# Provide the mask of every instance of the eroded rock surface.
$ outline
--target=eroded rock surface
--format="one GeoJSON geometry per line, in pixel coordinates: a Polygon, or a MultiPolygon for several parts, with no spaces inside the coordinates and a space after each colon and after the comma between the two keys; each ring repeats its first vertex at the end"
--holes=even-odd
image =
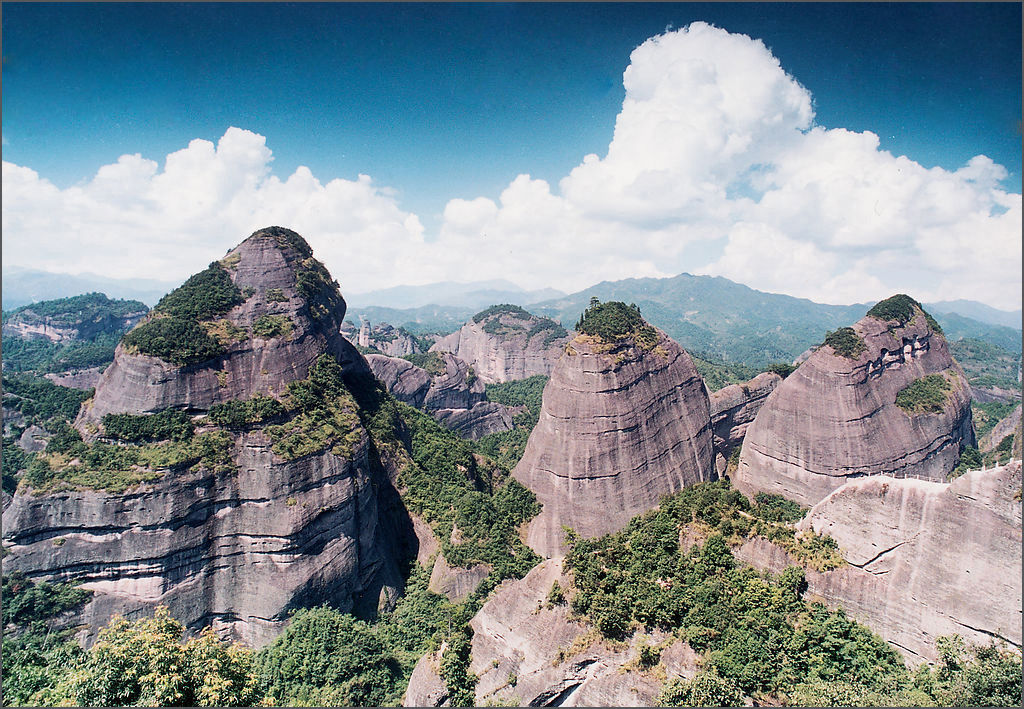
{"type": "MultiPolygon", "coordinates": [[[[979,449],[983,452],[987,452],[995,449],[1002,441],[1007,436],[1012,436],[1016,435],[1019,440],[1022,418],[1022,406],[1018,405],[1007,417],[999,421],[979,442],[979,449]]],[[[1019,457],[1019,451],[1020,447],[1019,442],[1013,447],[1019,457]]]]}
{"type": "Polygon", "coordinates": [[[485,383],[512,381],[536,375],[549,375],[562,354],[569,337],[563,328],[547,318],[540,318],[514,306],[497,306],[501,308],[486,315],[480,313],[458,331],[440,339],[431,347],[431,351],[452,353],[472,366],[478,377],[485,383]]]}
{"type": "MultiPolygon", "coordinates": [[[[624,644],[614,646],[600,640],[598,633],[585,624],[570,619],[569,606],[548,604],[547,597],[555,580],[565,589],[569,584],[560,558],[545,561],[520,580],[504,581],[470,622],[473,632],[470,671],[477,675],[476,704],[514,704],[520,706],[653,706],[665,676],[692,677],[696,671],[696,655],[685,643],[675,642],[663,649],[659,666],[646,673],[637,669],[635,661],[640,643],[656,645],[669,638],[665,634],[637,635],[624,644]]],[[[439,653],[422,658],[414,671],[405,699],[405,706],[436,706],[446,704],[448,694],[439,676],[440,657],[439,653]]]]}
{"type": "MultiPolygon", "coordinates": [[[[823,574],[807,569],[808,594],[842,608],[896,646],[912,662],[936,660],[935,639],[941,635],[958,634],[980,645],[999,640],[1021,647],[1021,467],[1019,461],[1002,468],[970,472],[947,483],[879,476],[849,481],[812,508],[800,526],[833,536],[849,565],[823,574]]],[[[752,539],[736,555],[754,566],[777,572],[792,562],[784,550],[765,539],[752,539]]]]}
{"type": "MultiPolygon", "coordinates": [[[[39,494],[20,488],[3,514],[4,570],[18,569],[31,578],[74,579],[96,592],[76,621],[85,625],[83,640],[90,641],[115,612],[132,617],[163,603],[193,632],[209,624],[257,647],[274,638],[294,608],[326,603],[367,616],[393,601],[402,583],[397,562],[416,555],[416,531],[392,484],[395,475],[370,452],[369,438],[358,419],[354,399],[332,424],[351,428],[339,432],[346,445],[325,444],[321,450],[284,457],[274,452],[263,427],[222,429],[230,441],[230,465],[178,467],[159,471],[156,479],[115,494],[93,489],[67,489],[39,494]]],[[[150,412],[173,406],[199,413],[228,398],[246,399],[257,393],[281,394],[291,381],[305,378],[312,363],[324,353],[340,361],[346,381],[371,374],[363,358],[336,331],[345,309],[336,284],[320,278],[317,297],[307,301],[296,286],[304,270],[314,270],[310,248],[296,233],[275,227],[257,232],[229,253],[224,264],[247,298],[225,316],[241,334],[221,358],[181,368],[153,357],[128,353],[122,345],[97,388],[94,406],[78,416],[84,433],[106,412],[150,412]],[[250,327],[267,313],[287,316],[291,335],[266,339],[255,336],[250,327]]]]}
{"type": "Polygon", "coordinates": [[[650,349],[638,348],[630,337],[612,346],[584,334],[574,339],[545,386],[540,417],[513,475],[536,494],[544,509],[527,527],[526,541],[536,552],[549,557],[564,553],[563,524],[588,538],[619,530],[633,516],[656,506],[662,496],[697,482],[714,479],[711,427],[707,392],[686,351],[659,330],[657,345],[650,349]]]}
{"type": "Polygon", "coordinates": [[[781,494],[805,505],[813,505],[850,479],[872,474],[907,475],[941,481],[956,467],[962,447],[974,444],[969,387],[960,366],[952,359],[943,336],[930,327],[923,312],[915,306],[913,319],[903,326],[871,317],[863,318],[852,327],[866,347],[854,359],[839,355],[829,346],[821,346],[768,397],[747,431],[734,483],[747,494],[762,491],[781,494]],[[897,395],[915,381],[931,374],[942,374],[951,388],[939,413],[909,413],[896,405],[897,395]]]}
{"type": "Polygon", "coordinates": [[[746,431],[770,393],[775,390],[783,380],[781,376],[772,372],[763,372],[744,384],[732,384],[710,394],[710,410],[714,440],[714,448],[717,464],[722,467],[734,450],[742,444],[746,431]]]}
{"type": "Polygon", "coordinates": [[[55,384],[67,387],[82,389],[94,388],[99,382],[102,377],[104,367],[93,367],[85,369],[69,372],[59,373],[48,373],[43,376],[55,384]]]}
{"type": "Polygon", "coordinates": [[[345,312],[344,300],[337,293],[337,284],[322,284],[325,291],[333,291],[337,301],[329,303],[303,295],[298,286],[297,273],[313,263],[311,252],[304,241],[297,247],[291,231],[276,226],[257,231],[221,259],[235,285],[249,296],[222,318],[244,332],[227,346],[226,354],[194,365],[178,366],[152,356],[130,353],[122,343],[117,347],[114,361],[103,374],[91,407],[84,408],[77,424],[96,423],[107,413],[150,413],[173,407],[201,411],[226,400],[250,398],[254,393],[281,394],[290,381],[304,378],[313,362],[323,353],[332,354],[350,370],[366,366],[363,359],[338,331],[345,312]],[[289,334],[266,339],[253,335],[253,324],[263,316],[282,316],[291,324],[289,334]]]}
{"type": "Polygon", "coordinates": [[[401,358],[375,354],[368,354],[366,360],[375,375],[395,398],[416,408],[422,408],[423,404],[432,382],[431,376],[424,370],[401,358]]]}

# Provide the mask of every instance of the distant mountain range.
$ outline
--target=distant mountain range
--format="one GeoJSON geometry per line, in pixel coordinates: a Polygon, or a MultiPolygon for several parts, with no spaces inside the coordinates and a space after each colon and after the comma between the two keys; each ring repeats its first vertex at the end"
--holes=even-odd
{"type": "Polygon", "coordinates": [[[9,311],[34,302],[70,297],[92,292],[100,292],[113,299],[139,300],[151,307],[165,294],[179,285],[180,281],[164,281],[140,278],[126,279],[116,279],[89,273],[75,275],[40,271],[15,267],[4,268],[2,282],[2,307],[4,311],[9,311]]]}
{"type": "MultiPolygon", "coordinates": [[[[454,331],[475,313],[493,304],[512,303],[552,318],[571,328],[594,295],[603,301],[612,300],[637,303],[647,320],[663,329],[687,349],[726,362],[761,367],[774,362],[793,360],[808,348],[823,341],[826,332],[853,323],[865,314],[872,304],[828,305],[790,296],[761,292],[721,277],[697,276],[684,273],[670,278],[642,278],[600,283],[571,295],[552,289],[528,291],[504,279],[466,283],[444,282],[419,286],[401,286],[364,293],[344,294],[349,307],[347,319],[358,324],[360,318],[402,326],[415,333],[454,331]]],[[[113,279],[92,275],[70,276],[9,268],[3,278],[3,309],[9,310],[36,300],[63,297],[89,291],[101,291],[112,297],[138,299],[151,305],[177,284],[143,279],[113,279]]],[[[949,339],[974,338],[993,344],[1019,356],[1021,349],[1021,311],[1004,312],[975,301],[959,300],[924,304],[943,327],[949,339]]]]}
{"type": "Polygon", "coordinates": [[[418,286],[400,286],[363,293],[345,294],[346,301],[354,308],[373,306],[400,309],[418,308],[431,305],[446,306],[455,306],[477,310],[499,303],[515,303],[523,306],[565,296],[564,292],[551,288],[528,291],[507,280],[492,280],[466,283],[442,282],[418,286]]]}

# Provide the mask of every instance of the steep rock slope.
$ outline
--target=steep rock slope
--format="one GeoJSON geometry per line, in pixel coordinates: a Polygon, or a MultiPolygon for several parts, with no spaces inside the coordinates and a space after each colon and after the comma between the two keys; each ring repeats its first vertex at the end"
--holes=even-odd
{"type": "Polygon", "coordinates": [[[771,372],[763,372],[744,384],[732,384],[710,394],[710,410],[717,467],[720,473],[724,470],[724,464],[735,449],[741,445],[747,430],[767,398],[783,380],[778,374],[771,372]]]}
{"type": "Polygon", "coordinates": [[[527,528],[527,543],[542,556],[558,556],[564,549],[563,526],[569,526],[586,538],[618,530],[633,516],[657,505],[660,497],[699,481],[714,479],[708,394],[687,353],[662,332],[643,324],[633,332],[609,342],[599,336],[580,334],[570,343],[546,385],[539,420],[512,475],[536,494],[544,509],[527,528]]]}
{"type": "MultiPolygon", "coordinates": [[[[947,483],[879,476],[849,481],[811,509],[800,526],[833,536],[849,565],[824,573],[807,569],[808,593],[842,608],[899,648],[913,662],[936,660],[935,637],[956,633],[980,645],[1001,639],[1019,648],[1021,644],[1021,465],[1019,461],[1001,468],[970,472],[947,483]]],[[[779,571],[792,562],[781,548],[761,538],[747,543],[737,555],[757,567],[779,571]]]]}
{"type": "MultiPolygon", "coordinates": [[[[202,411],[219,402],[250,397],[254,393],[279,394],[290,380],[303,379],[318,355],[328,352],[350,367],[366,367],[356,351],[338,332],[346,306],[326,268],[313,258],[311,249],[295,232],[275,226],[257,231],[200,275],[208,278],[194,282],[194,291],[209,290],[208,282],[223,270],[239,293],[234,299],[225,299],[226,312],[198,313],[186,306],[182,318],[191,328],[195,323],[221,346],[200,351],[182,363],[147,354],[128,343],[148,332],[171,310],[178,311],[174,293],[192,295],[188,283],[160,301],[148,318],[118,346],[114,361],[101,378],[92,406],[84,410],[79,422],[97,422],[107,413],[148,413],[171,407],[202,411]]],[[[180,337],[179,331],[156,332],[148,339],[180,337]]]]}
{"type": "Polygon", "coordinates": [[[442,424],[463,437],[475,440],[488,434],[512,429],[512,417],[506,406],[485,400],[483,383],[470,373],[469,365],[448,352],[431,352],[421,357],[426,370],[404,359],[373,354],[367,355],[366,359],[374,374],[397,399],[417,408],[424,408],[442,424]]]}
{"type": "Polygon", "coordinates": [[[101,293],[90,293],[84,295],[42,302],[21,307],[6,316],[2,329],[3,335],[28,339],[45,339],[55,342],[66,342],[80,340],[90,340],[102,334],[117,334],[134,326],[149,310],[145,304],[134,300],[111,300],[101,293]]]}
{"type": "Polygon", "coordinates": [[[849,479],[874,474],[909,475],[942,481],[956,465],[963,446],[975,444],[970,407],[970,390],[960,366],[952,359],[943,335],[915,302],[905,296],[896,296],[877,305],[866,318],[829,336],[836,345],[823,344],[769,396],[747,431],[735,483],[744,492],[764,491],[781,494],[805,505],[813,505],[849,479]],[[884,317],[895,308],[894,318],[884,317]]]}
{"type": "Polygon", "coordinates": [[[569,336],[563,327],[548,319],[535,316],[514,304],[490,307],[476,315],[458,331],[440,339],[431,347],[431,351],[452,353],[473,367],[477,376],[485,383],[503,382],[522,379],[535,375],[549,375],[562,353],[569,336]]]}
{"type": "Polygon", "coordinates": [[[1007,435],[1014,438],[1012,449],[1016,456],[1020,456],[1020,434],[1022,418],[1022,407],[1019,403],[1016,408],[1006,417],[998,422],[979,442],[979,449],[983,452],[995,450],[1007,435]]]}
{"type": "MultiPolygon", "coordinates": [[[[230,395],[239,400],[200,419],[193,439],[142,446],[149,457],[139,459],[140,476],[117,489],[96,489],[87,476],[61,473],[81,468],[82,462],[51,455],[56,483],[36,489],[24,483],[3,515],[4,568],[20,570],[33,578],[75,579],[96,593],[78,620],[86,625],[86,641],[116,612],[131,616],[163,603],[193,631],[210,623],[256,646],[269,642],[287,620],[289,609],[324,602],[367,614],[392,598],[401,582],[395,560],[416,550],[412,525],[360,422],[356,401],[346,387],[370,376],[364,361],[336,333],[345,305],[330,279],[318,279],[312,299],[302,297],[303,279],[321,268],[300,236],[285,229],[273,228],[257,232],[229,254],[227,269],[252,292],[228,313],[231,323],[257,323],[266,311],[288,313],[292,336],[261,338],[247,330],[214,361],[179,367],[156,357],[130,353],[124,345],[96,391],[97,406],[79,421],[90,439],[112,435],[98,411],[137,411],[171,404],[199,412],[230,395]],[[226,385],[217,384],[218,371],[229,371],[226,385]],[[163,464],[146,463],[162,450],[163,464]],[[271,407],[268,392],[281,400],[271,407]],[[265,398],[245,402],[258,393],[265,398]]],[[[106,445],[103,455],[136,448],[106,445]]]]}
{"type": "MultiPolygon", "coordinates": [[[[471,621],[473,637],[469,670],[480,677],[476,687],[476,706],[491,704],[527,706],[652,706],[662,685],[657,676],[693,676],[696,671],[696,655],[685,643],[675,642],[662,651],[658,672],[640,672],[635,666],[638,638],[633,638],[629,645],[614,647],[597,639],[586,624],[572,619],[568,604],[547,604],[547,597],[556,580],[563,589],[570,585],[562,568],[562,559],[549,559],[530,571],[524,579],[504,581],[471,621]]],[[[405,706],[448,706],[448,692],[439,674],[440,653],[432,653],[422,657],[414,671],[405,698],[405,706]]],[[[665,636],[657,633],[647,639],[654,645],[662,641],[665,636]]]]}

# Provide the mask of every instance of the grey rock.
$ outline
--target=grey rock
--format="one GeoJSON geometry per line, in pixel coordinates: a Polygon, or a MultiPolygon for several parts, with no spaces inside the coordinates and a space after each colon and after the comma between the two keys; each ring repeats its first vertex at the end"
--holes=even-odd
{"type": "Polygon", "coordinates": [[[28,452],[38,452],[44,450],[51,435],[40,427],[35,425],[27,427],[18,440],[19,447],[28,452]]]}
{"type": "MultiPolygon", "coordinates": [[[[948,483],[877,476],[850,481],[813,507],[799,526],[833,536],[849,565],[824,573],[807,569],[808,595],[844,610],[897,647],[910,662],[936,661],[935,638],[955,633],[982,645],[1000,639],[1021,648],[1021,511],[1019,499],[1021,469],[1019,461],[998,469],[970,472],[948,483]]],[[[794,563],[780,547],[757,537],[738,549],[737,556],[757,567],[777,572],[794,563]]]]}
{"type": "Polygon", "coordinates": [[[583,334],[571,341],[545,387],[540,418],[512,475],[536,494],[544,509],[527,527],[526,540],[530,547],[546,557],[564,553],[563,524],[587,538],[621,529],[632,516],[655,507],[661,497],[700,481],[715,479],[708,394],[687,353],[660,330],[658,345],[648,352],[636,347],[629,339],[612,347],[583,334]]]}
{"type": "Polygon", "coordinates": [[[478,377],[487,383],[503,382],[521,379],[536,375],[549,375],[562,354],[569,336],[548,337],[554,330],[535,328],[546,320],[532,315],[525,318],[509,313],[504,313],[487,317],[479,322],[470,321],[455,333],[441,338],[431,347],[431,351],[452,353],[472,366],[478,377]],[[485,331],[485,326],[498,331],[493,333],[485,331]]]}
{"type": "Polygon", "coordinates": [[[732,384],[710,394],[709,404],[714,440],[715,455],[728,459],[734,449],[741,445],[747,429],[771,392],[783,381],[782,377],[772,372],[763,372],[744,384],[732,384]]]}
{"type": "Polygon", "coordinates": [[[441,658],[447,643],[443,643],[437,651],[425,655],[416,663],[403,699],[403,706],[410,707],[435,707],[450,706],[448,689],[440,674],[441,658]]]}
{"type": "Polygon", "coordinates": [[[406,360],[395,357],[375,354],[368,354],[365,358],[376,378],[380,380],[395,398],[416,408],[422,408],[423,404],[432,382],[431,377],[426,371],[406,360]]]}
{"type": "MultiPolygon", "coordinates": [[[[677,642],[663,649],[660,666],[651,672],[641,672],[634,666],[640,643],[655,645],[668,639],[667,634],[636,635],[624,646],[612,646],[601,641],[598,634],[586,624],[573,620],[568,605],[547,605],[547,596],[556,579],[563,588],[569,585],[561,558],[544,561],[522,579],[504,581],[470,622],[473,632],[470,671],[477,675],[476,704],[590,706],[652,706],[663,683],[659,677],[679,676],[692,677],[696,671],[697,656],[685,643],[677,642]]],[[[439,654],[422,658],[415,669],[405,699],[405,706],[437,706],[446,696],[438,672],[439,654]]]]}
{"type": "Polygon", "coordinates": [[[487,577],[491,570],[491,566],[487,564],[477,564],[469,568],[452,567],[447,562],[443,554],[438,554],[432,570],[428,586],[430,591],[446,596],[452,603],[460,603],[476,589],[480,582],[487,577]]]}
{"type": "Polygon", "coordinates": [[[58,385],[72,388],[87,389],[96,387],[102,377],[104,367],[94,367],[76,371],[60,373],[48,373],[44,375],[45,378],[58,385]]]}
{"type": "Polygon", "coordinates": [[[276,226],[257,231],[225,256],[224,262],[238,261],[228,269],[234,283],[241,289],[251,288],[255,293],[225,315],[225,319],[234,325],[251,331],[252,324],[263,315],[285,315],[291,320],[293,328],[291,335],[267,340],[249,337],[230,345],[226,354],[206,362],[180,367],[151,356],[128,353],[122,344],[117,347],[114,361],[104,373],[91,406],[83,409],[76,424],[98,423],[106,413],[148,413],[174,407],[202,411],[227,400],[251,398],[255,393],[280,394],[285,390],[288,382],[305,377],[316,358],[325,352],[335,355],[350,372],[367,366],[352,345],[341,336],[339,328],[345,312],[344,300],[337,308],[315,319],[308,315],[311,304],[298,292],[295,273],[304,256],[279,236],[294,233],[276,226]],[[287,300],[279,302],[267,298],[266,292],[273,288],[281,290],[287,300]]]}
{"type": "Polygon", "coordinates": [[[445,370],[432,378],[431,386],[424,399],[423,405],[427,410],[450,409],[468,409],[485,400],[483,381],[478,377],[469,382],[469,365],[461,359],[447,352],[438,352],[445,370]]]}
{"type": "Polygon", "coordinates": [[[494,402],[482,401],[467,409],[439,409],[431,412],[435,419],[447,428],[464,438],[472,440],[478,440],[482,437],[491,434],[511,430],[513,426],[512,416],[508,408],[502,404],[494,402]]]}
{"type": "Polygon", "coordinates": [[[804,505],[813,505],[850,479],[874,474],[908,475],[942,481],[958,462],[961,446],[975,444],[970,406],[970,389],[960,367],[951,356],[944,337],[931,329],[919,309],[914,319],[901,328],[867,316],[853,326],[867,347],[855,360],[836,355],[830,346],[821,346],[771,393],[747,431],[734,483],[747,494],[762,491],[781,494],[804,505]],[[897,394],[920,377],[943,372],[953,386],[941,413],[910,415],[895,405],[897,394]]]}

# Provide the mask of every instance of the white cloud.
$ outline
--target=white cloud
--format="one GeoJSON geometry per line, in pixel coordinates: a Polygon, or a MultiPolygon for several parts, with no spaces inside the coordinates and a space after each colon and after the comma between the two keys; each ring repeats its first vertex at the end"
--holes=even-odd
{"type": "Polygon", "coordinates": [[[485,196],[448,201],[436,240],[427,241],[419,217],[400,208],[394,191],[366,176],[322,182],[303,166],[283,179],[271,172],[273,157],[263,136],[232,127],[215,143],[198,139],[167,157],[163,165],[139,155],[125,155],[81,185],[61,190],[28,168],[3,162],[3,263],[66,272],[92,271],[116,276],[183,277],[199,269],[256,228],[277,223],[300,231],[348,292],[442,280],[510,279],[524,286],[579,289],[603,280],[697,272],[724,276],[757,288],[830,302],[863,302],[904,290],[923,300],[969,298],[1006,308],[1021,307],[1021,197],[1000,188],[1006,170],[981,154],[956,171],[927,167],[881,150],[876,135],[814,125],[811,94],[786,72],[762,42],[696,22],[690,27],[652,38],[635,49],[623,77],[626,94],[606,156],[589,155],[556,185],[519,174],[496,200],[485,196]]]}

